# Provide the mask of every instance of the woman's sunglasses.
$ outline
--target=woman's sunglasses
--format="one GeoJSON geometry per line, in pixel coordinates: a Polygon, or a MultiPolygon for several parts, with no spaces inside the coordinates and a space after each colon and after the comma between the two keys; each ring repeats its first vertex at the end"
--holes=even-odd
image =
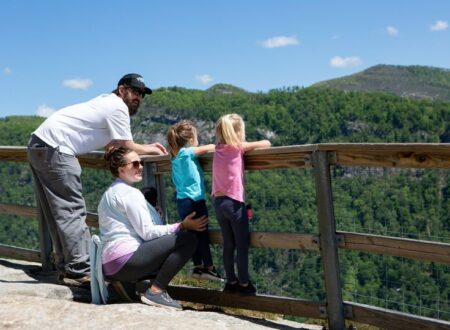
{"type": "Polygon", "coordinates": [[[132,167],[137,169],[141,166],[144,166],[144,161],[142,160],[139,161],[137,160],[130,162],[124,164],[123,166],[125,166],[129,164],[132,164],[132,167]]]}

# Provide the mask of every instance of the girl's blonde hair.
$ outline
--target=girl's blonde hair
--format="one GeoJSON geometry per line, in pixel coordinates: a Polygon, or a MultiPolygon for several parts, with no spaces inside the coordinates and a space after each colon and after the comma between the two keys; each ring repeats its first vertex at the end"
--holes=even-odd
{"type": "Polygon", "coordinates": [[[187,144],[196,137],[197,131],[195,127],[191,121],[187,120],[183,120],[175,124],[170,127],[167,133],[167,139],[170,149],[170,153],[174,158],[178,154],[179,150],[187,144]]]}
{"type": "Polygon", "coordinates": [[[241,116],[237,114],[233,113],[234,114],[228,114],[220,117],[216,124],[216,138],[218,143],[226,144],[230,145],[237,146],[245,140],[245,124],[241,116]]]}

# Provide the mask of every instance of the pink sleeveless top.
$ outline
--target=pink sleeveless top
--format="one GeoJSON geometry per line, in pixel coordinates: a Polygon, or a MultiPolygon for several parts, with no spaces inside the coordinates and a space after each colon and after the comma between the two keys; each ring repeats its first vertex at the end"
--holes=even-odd
{"type": "Polygon", "coordinates": [[[213,159],[212,176],[212,193],[213,197],[216,193],[220,192],[229,197],[240,202],[244,202],[244,164],[243,159],[244,149],[239,146],[237,147],[223,144],[216,145],[213,159]]]}

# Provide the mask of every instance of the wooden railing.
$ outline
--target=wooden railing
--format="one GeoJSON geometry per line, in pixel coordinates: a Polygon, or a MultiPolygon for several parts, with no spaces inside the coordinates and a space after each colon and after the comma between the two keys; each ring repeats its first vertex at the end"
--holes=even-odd
{"type": "MultiPolygon", "coordinates": [[[[255,150],[245,155],[246,170],[293,168],[312,168],[315,178],[318,222],[319,230],[318,234],[255,232],[251,233],[251,247],[294,249],[319,251],[323,264],[326,301],[322,302],[263,295],[236,299],[231,295],[214,290],[186,287],[170,287],[170,293],[174,298],[186,301],[322,319],[328,319],[329,329],[345,329],[345,319],[389,329],[450,329],[450,322],[413,315],[372,306],[343,301],[338,256],[338,248],[450,264],[450,244],[366,234],[336,231],[331,185],[330,166],[336,165],[353,166],[369,166],[399,168],[450,169],[450,144],[319,144],[271,148],[255,150]]],[[[171,171],[171,165],[169,156],[146,156],[145,160],[144,185],[157,188],[160,205],[165,209],[164,188],[162,175],[171,171]]],[[[49,256],[51,252],[48,246],[41,247],[41,252],[15,247],[0,245],[0,255],[13,258],[32,261],[41,261],[44,268],[50,261],[49,256]]],[[[26,149],[18,147],[0,147],[0,160],[26,162],[26,149]]],[[[102,153],[97,152],[78,157],[82,166],[99,169],[105,169],[106,165],[102,158],[102,153]]],[[[0,213],[29,216],[37,216],[36,209],[24,206],[0,204],[0,213]]],[[[212,152],[199,158],[206,171],[211,171],[212,154],[212,152]]],[[[212,244],[222,244],[220,231],[210,231],[210,239],[212,244]]],[[[89,226],[98,226],[97,215],[88,213],[87,222],[89,226]]]]}

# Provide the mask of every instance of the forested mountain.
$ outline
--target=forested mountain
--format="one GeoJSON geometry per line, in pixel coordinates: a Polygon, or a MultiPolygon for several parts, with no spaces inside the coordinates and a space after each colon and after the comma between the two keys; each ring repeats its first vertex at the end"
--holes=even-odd
{"type": "Polygon", "coordinates": [[[449,103],[440,101],[433,102],[428,100],[416,101],[380,93],[352,92],[346,93],[330,89],[304,88],[290,88],[270,91],[266,93],[250,93],[235,89],[231,86],[222,85],[218,93],[215,85],[205,92],[185,89],[177,87],[160,89],[151,97],[147,98],[145,103],[133,121],[133,129],[137,137],[145,141],[157,140],[165,143],[165,133],[168,126],[181,119],[188,118],[197,122],[204,143],[213,142],[213,127],[216,120],[223,114],[233,112],[243,115],[248,127],[246,131],[249,139],[270,138],[273,144],[278,145],[336,142],[450,142],[449,103]]]}
{"type": "Polygon", "coordinates": [[[317,83],[312,87],[323,87],[346,91],[357,91],[384,92],[394,94],[403,97],[408,97],[416,99],[420,99],[443,100],[450,101],[450,70],[446,69],[422,66],[377,65],[366,70],[352,75],[317,83]]]}
{"type": "MultiPolygon", "coordinates": [[[[350,92],[321,88],[288,88],[272,90],[266,93],[251,93],[231,85],[220,84],[203,91],[177,87],[161,88],[145,99],[142,107],[132,121],[132,129],[136,140],[143,142],[159,141],[166,145],[165,136],[168,126],[182,119],[193,119],[201,135],[200,143],[214,143],[214,124],[221,114],[235,112],[241,114],[246,120],[247,140],[269,138],[275,146],[313,143],[340,142],[419,142],[450,143],[450,102],[404,98],[385,93],[363,92],[350,92]]],[[[445,242],[450,242],[450,176],[448,170],[412,170],[334,167],[333,172],[333,189],[338,230],[352,231],[445,242]]],[[[340,260],[345,299],[450,320],[450,269],[449,265],[346,251],[341,251],[340,260]]],[[[254,231],[288,231],[317,233],[314,179],[310,169],[255,171],[246,174],[246,198],[253,206],[255,215],[251,225],[254,231]]],[[[324,299],[320,258],[318,253],[272,249],[251,249],[251,274],[260,292],[315,300],[324,299]]],[[[26,164],[0,163],[0,203],[12,203],[34,205],[30,173],[26,164]]],[[[0,243],[37,248],[38,244],[35,222],[16,217],[0,215],[0,243]]],[[[30,133],[43,119],[33,117],[10,117],[0,119],[0,144],[24,146],[30,133]]],[[[85,170],[83,174],[84,192],[89,210],[95,212],[99,197],[113,178],[105,171],[85,170]]],[[[165,179],[169,221],[177,219],[173,202],[174,190],[168,175],[165,179]]],[[[211,228],[218,228],[210,201],[208,200],[211,228]]],[[[221,268],[220,247],[213,247],[216,263],[221,268]]],[[[206,184],[210,190],[210,177],[207,173],[206,184]]]]}

